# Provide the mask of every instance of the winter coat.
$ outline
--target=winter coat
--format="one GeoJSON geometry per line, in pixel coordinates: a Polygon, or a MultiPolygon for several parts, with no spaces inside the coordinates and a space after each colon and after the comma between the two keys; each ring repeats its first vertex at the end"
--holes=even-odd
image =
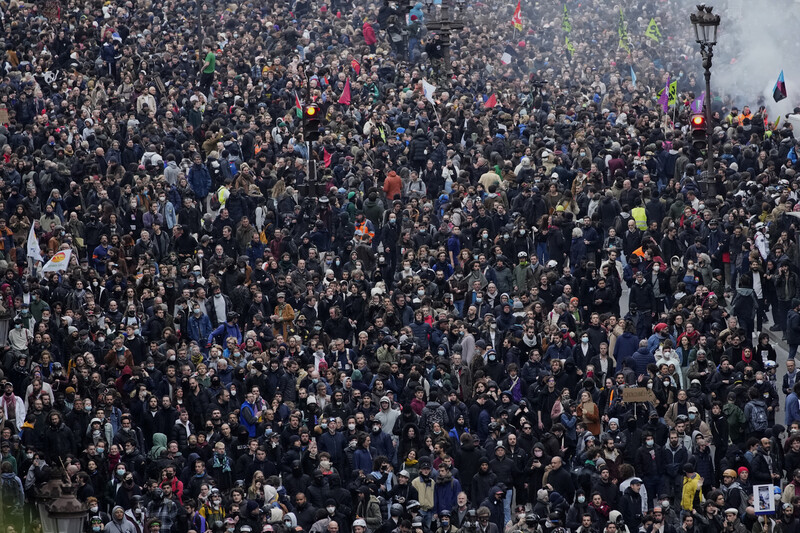
{"type": "Polygon", "coordinates": [[[800,313],[791,308],[788,313],[787,317],[786,332],[787,343],[790,345],[800,345],[800,313]]]}
{"type": "Polygon", "coordinates": [[[626,525],[629,531],[638,531],[642,516],[642,507],[641,496],[630,487],[628,487],[625,491],[621,499],[619,508],[621,512],[626,525]]]}
{"type": "Polygon", "coordinates": [[[443,476],[439,476],[436,482],[434,490],[434,514],[439,514],[445,510],[449,510],[455,506],[457,496],[462,490],[461,485],[458,479],[453,478],[452,474],[448,473],[443,476]]]}
{"type": "Polygon", "coordinates": [[[44,444],[43,449],[47,450],[48,456],[48,462],[51,464],[59,464],[59,459],[63,460],[67,455],[75,453],[76,447],[75,436],[64,423],[60,421],[58,427],[49,426],[44,433],[44,444]]]}
{"type": "Polygon", "coordinates": [[[117,508],[122,509],[122,506],[115,506],[111,513],[112,521],[106,524],[104,530],[107,533],[138,533],[136,528],[132,522],[125,516],[119,521],[114,518],[114,514],[117,508]]]}
{"type": "Polygon", "coordinates": [[[503,531],[505,524],[505,518],[503,500],[497,500],[494,495],[496,492],[501,490],[499,486],[495,486],[490,489],[490,493],[488,497],[482,501],[481,506],[487,507],[490,511],[490,524],[496,525],[499,531],[503,531]]]}
{"type": "Polygon", "coordinates": [[[427,138],[424,134],[419,134],[414,136],[409,145],[409,152],[408,156],[411,161],[420,162],[424,162],[427,158],[426,152],[429,148],[429,142],[427,138]]]}
{"type": "Polygon", "coordinates": [[[633,357],[634,362],[635,364],[633,368],[637,375],[640,376],[647,374],[647,366],[656,362],[654,355],[649,351],[647,347],[642,347],[637,350],[633,357]]]}
{"type": "Polygon", "coordinates": [[[211,187],[211,177],[207,167],[204,165],[193,165],[190,169],[187,178],[188,182],[198,199],[204,199],[208,194],[211,187]]]}
{"type": "Polygon", "coordinates": [[[356,515],[364,519],[367,525],[367,532],[370,533],[380,527],[383,521],[379,501],[375,496],[369,494],[364,497],[369,499],[365,501],[360,501],[357,506],[356,511],[356,515]]]}
{"type": "Polygon", "coordinates": [[[741,287],[737,289],[731,304],[733,309],[733,314],[747,321],[751,321],[755,316],[758,302],[753,289],[741,287]]]}

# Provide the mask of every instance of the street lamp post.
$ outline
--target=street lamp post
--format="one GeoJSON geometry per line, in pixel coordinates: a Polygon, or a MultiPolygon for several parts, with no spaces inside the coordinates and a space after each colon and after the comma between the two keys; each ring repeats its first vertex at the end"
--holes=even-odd
{"type": "Polygon", "coordinates": [[[437,31],[441,37],[441,44],[443,49],[444,63],[443,67],[444,69],[443,75],[449,74],[451,65],[450,56],[450,48],[452,41],[452,37],[455,32],[463,29],[464,25],[462,20],[456,17],[455,10],[462,14],[464,2],[463,0],[451,0],[453,6],[446,0],[442,2],[441,8],[440,19],[426,24],[428,31],[437,31]],[[451,7],[455,8],[453,12],[451,17],[451,7]]]}
{"type": "Polygon", "coordinates": [[[78,500],[75,493],[77,487],[71,483],[65,483],[62,477],[64,473],[63,469],[52,468],[51,473],[51,479],[36,491],[37,501],[44,533],[82,533],[84,521],[88,513],[87,507],[78,500]]]}
{"type": "Polygon", "coordinates": [[[696,41],[700,46],[703,63],[706,87],[705,92],[704,112],[705,116],[707,149],[706,166],[706,177],[707,181],[713,181],[713,170],[714,160],[712,143],[711,112],[711,88],[710,84],[713,49],[717,42],[717,32],[720,21],[720,16],[713,13],[713,7],[702,4],[697,5],[697,11],[691,14],[690,19],[694,29],[696,41]]]}

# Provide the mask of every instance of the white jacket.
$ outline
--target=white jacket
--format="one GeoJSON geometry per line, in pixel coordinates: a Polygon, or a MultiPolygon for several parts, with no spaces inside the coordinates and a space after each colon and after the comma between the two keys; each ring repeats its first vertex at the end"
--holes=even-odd
{"type": "Polygon", "coordinates": [[[23,399],[13,394],[13,398],[7,398],[4,394],[0,398],[0,406],[2,407],[4,420],[9,420],[14,417],[16,429],[18,432],[24,422],[27,410],[23,399]],[[12,402],[15,403],[13,407],[14,411],[10,417],[9,410],[12,402]]]}

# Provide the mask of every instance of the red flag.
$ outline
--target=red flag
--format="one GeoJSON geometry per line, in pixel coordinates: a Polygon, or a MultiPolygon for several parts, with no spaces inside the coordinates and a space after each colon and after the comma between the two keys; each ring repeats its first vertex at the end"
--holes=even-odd
{"type": "Polygon", "coordinates": [[[350,105],[351,101],[350,83],[348,78],[345,85],[342,93],[338,101],[339,104],[350,105]]]}
{"type": "Polygon", "coordinates": [[[361,69],[359,62],[354,59],[351,62],[351,66],[357,75],[360,75],[360,67],[361,69]]]}
{"type": "Polygon", "coordinates": [[[497,105],[497,101],[496,94],[492,94],[485,103],[484,106],[486,109],[493,108],[497,105]]]}
{"type": "Polygon", "coordinates": [[[518,0],[518,2],[515,10],[511,20],[511,24],[518,30],[522,30],[521,7],[521,0],[518,0]]]}
{"type": "Polygon", "coordinates": [[[332,154],[330,153],[323,147],[324,166],[327,168],[331,166],[332,160],[332,154]]]}

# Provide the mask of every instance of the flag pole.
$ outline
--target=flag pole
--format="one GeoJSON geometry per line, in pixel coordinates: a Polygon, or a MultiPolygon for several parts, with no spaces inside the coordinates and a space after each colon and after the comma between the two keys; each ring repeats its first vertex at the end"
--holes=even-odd
{"type": "Polygon", "coordinates": [[[439,123],[441,127],[442,124],[439,115],[435,105],[433,104],[431,104],[432,107],[438,123],[439,123]]]}

